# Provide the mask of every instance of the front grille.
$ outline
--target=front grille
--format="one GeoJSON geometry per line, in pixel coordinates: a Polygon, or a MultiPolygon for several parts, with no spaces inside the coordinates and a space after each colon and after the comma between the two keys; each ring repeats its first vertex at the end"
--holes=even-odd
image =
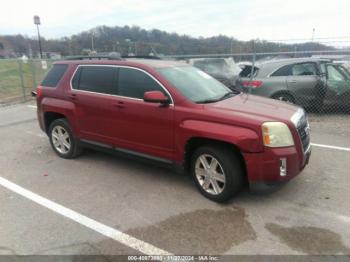
{"type": "Polygon", "coordinates": [[[308,122],[305,116],[301,118],[298,124],[297,129],[299,136],[300,137],[304,152],[309,148],[310,142],[310,134],[309,130],[310,130],[308,122]]]}

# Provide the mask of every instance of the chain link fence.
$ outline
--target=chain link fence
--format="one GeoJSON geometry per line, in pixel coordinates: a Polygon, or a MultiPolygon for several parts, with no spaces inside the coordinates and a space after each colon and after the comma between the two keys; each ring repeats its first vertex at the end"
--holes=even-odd
{"type": "Polygon", "coordinates": [[[37,87],[37,86],[51,67],[53,60],[27,59],[0,59],[0,106],[18,102],[24,102],[30,100],[31,96],[30,92],[37,87]]]}

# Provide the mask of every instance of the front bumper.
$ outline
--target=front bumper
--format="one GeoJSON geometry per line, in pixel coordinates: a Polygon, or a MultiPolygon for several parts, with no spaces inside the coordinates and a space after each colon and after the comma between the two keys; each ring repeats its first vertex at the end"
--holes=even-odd
{"type": "Polygon", "coordinates": [[[267,191],[272,188],[279,187],[287,182],[302,172],[302,171],[308,163],[311,153],[311,147],[303,154],[299,154],[295,147],[288,147],[286,148],[265,148],[264,152],[260,153],[247,153],[243,154],[245,161],[249,184],[252,190],[267,191]],[[281,159],[284,159],[286,163],[285,174],[281,175],[281,159]]]}

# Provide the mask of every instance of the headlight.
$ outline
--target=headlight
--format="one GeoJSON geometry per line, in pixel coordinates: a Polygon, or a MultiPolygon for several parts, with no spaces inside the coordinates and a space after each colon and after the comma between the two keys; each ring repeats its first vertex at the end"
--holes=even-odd
{"type": "Polygon", "coordinates": [[[262,126],[263,141],[265,146],[272,147],[285,147],[292,146],[294,145],[294,141],[291,133],[290,130],[286,124],[281,122],[265,122],[262,126]]]}

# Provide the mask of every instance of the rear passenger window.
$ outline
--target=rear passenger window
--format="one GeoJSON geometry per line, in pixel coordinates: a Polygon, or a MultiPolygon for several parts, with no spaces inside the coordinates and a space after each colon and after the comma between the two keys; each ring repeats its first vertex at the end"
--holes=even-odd
{"type": "Polygon", "coordinates": [[[64,64],[55,64],[45,77],[41,84],[42,86],[49,87],[56,87],[58,83],[66,71],[68,67],[68,65],[64,64]]]}
{"type": "Polygon", "coordinates": [[[82,66],[77,71],[72,81],[73,88],[80,90],[100,93],[109,94],[116,94],[116,89],[115,85],[116,77],[116,71],[115,67],[101,66],[82,66]]]}
{"type": "Polygon", "coordinates": [[[287,76],[291,75],[291,65],[288,65],[284,66],[280,68],[270,75],[273,77],[282,76],[287,76]]]}
{"type": "Polygon", "coordinates": [[[162,88],[155,80],[145,73],[139,70],[127,68],[120,68],[119,70],[118,85],[118,89],[119,95],[134,98],[143,99],[145,92],[152,91],[160,91],[164,93],[164,91],[162,88]]]}
{"type": "Polygon", "coordinates": [[[314,63],[299,63],[301,64],[296,64],[292,66],[292,75],[295,76],[304,76],[313,75],[317,75],[317,71],[316,67],[314,63]]]}

